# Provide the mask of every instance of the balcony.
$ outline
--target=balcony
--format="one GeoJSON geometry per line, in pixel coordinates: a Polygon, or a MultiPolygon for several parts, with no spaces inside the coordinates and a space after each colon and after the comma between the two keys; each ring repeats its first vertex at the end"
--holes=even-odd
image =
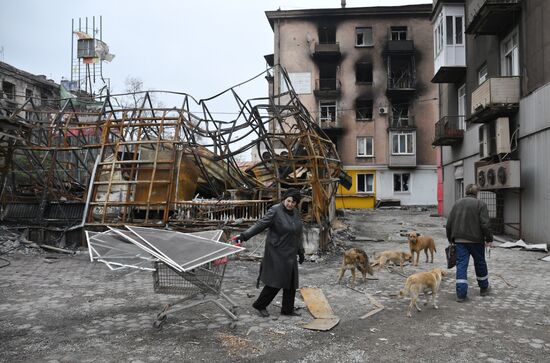
{"type": "Polygon", "coordinates": [[[410,131],[390,131],[389,136],[389,153],[388,167],[395,168],[414,168],[417,166],[416,149],[416,133],[415,129],[410,131]]]}
{"type": "Polygon", "coordinates": [[[462,142],[464,136],[465,120],[465,116],[445,116],[435,123],[435,137],[432,143],[433,146],[449,146],[457,144],[462,142]]]}
{"type": "Polygon", "coordinates": [[[339,44],[338,42],[334,42],[330,43],[315,43],[314,51],[313,54],[313,58],[317,60],[330,61],[336,61],[340,59],[341,55],[339,44]]]}
{"type": "Polygon", "coordinates": [[[488,79],[479,86],[471,95],[471,115],[467,122],[482,123],[490,121],[498,117],[507,116],[518,111],[519,106],[520,94],[520,77],[516,76],[512,77],[493,77],[488,79]]]}
{"type": "Polygon", "coordinates": [[[413,62],[406,64],[402,62],[390,62],[388,69],[388,77],[386,94],[388,98],[393,98],[397,99],[402,98],[410,98],[416,93],[416,81],[413,62]]]}
{"type": "Polygon", "coordinates": [[[519,22],[519,15],[521,11],[521,6],[522,0],[474,0],[469,2],[467,9],[467,19],[466,33],[470,34],[485,35],[500,35],[508,32],[513,26],[519,22]]]}
{"type": "Polygon", "coordinates": [[[325,119],[321,119],[319,122],[321,129],[330,135],[338,135],[342,133],[343,131],[343,127],[342,123],[338,120],[325,119]]]}
{"type": "Polygon", "coordinates": [[[431,81],[433,83],[456,83],[463,79],[466,74],[465,49],[465,45],[444,45],[440,52],[436,57],[434,61],[434,67],[435,71],[434,76],[431,81]]]}
{"type": "Polygon", "coordinates": [[[389,123],[388,130],[394,131],[411,130],[415,130],[416,128],[414,116],[398,116],[400,117],[390,115],[389,119],[389,123]]]}
{"type": "Polygon", "coordinates": [[[340,97],[341,93],[341,86],[340,81],[336,78],[322,78],[320,79],[316,79],[316,82],[314,91],[314,95],[319,98],[329,98],[336,99],[340,97]]]}
{"type": "Polygon", "coordinates": [[[414,47],[414,42],[411,40],[389,40],[387,43],[386,48],[385,50],[387,54],[393,53],[397,53],[401,54],[414,53],[415,48],[414,47]]]}

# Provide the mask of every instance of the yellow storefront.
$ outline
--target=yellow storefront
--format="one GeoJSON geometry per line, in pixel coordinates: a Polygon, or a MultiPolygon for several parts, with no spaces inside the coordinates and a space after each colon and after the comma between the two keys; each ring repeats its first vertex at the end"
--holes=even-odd
{"type": "Polygon", "coordinates": [[[376,171],[367,169],[365,170],[345,170],[348,175],[352,177],[352,187],[348,190],[344,188],[340,185],[336,195],[336,208],[340,209],[343,208],[374,208],[376,201],[376,192],[375,187],[376,183],[376,171]]]}

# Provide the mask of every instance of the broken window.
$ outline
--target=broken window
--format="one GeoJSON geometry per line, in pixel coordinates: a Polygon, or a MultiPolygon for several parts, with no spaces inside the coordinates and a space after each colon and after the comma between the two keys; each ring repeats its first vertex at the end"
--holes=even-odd
{"type": "Polygon", "coordinates": [[[393,26],[390,28],[391,34],[391,40],[395,41],[396,40],[406,40],[407,38],[407,27],[405,26],[393,26]]]}
{"type": "Polygon", "coordinates": [[[368,136],[366,137],[358,137],[357,140],[357,156],[360,157],[374,157],[373,138],[372,136],[368,136]]]}
{"type": "Polygon", "coordinates": [[[319,104],[319,110],[320,120],[321,122],[334,121],[336,120],[336,101],[320,101],[319,104]]]}
{"type": "Polygon", "coordinates": [[[357,99],[356,104],[356,120],[372,120],[373,116],[373,101],[369,99],[357,99]]]}
{"type": "Polygon", "coordinates": [[[405,103],[401,104],[392,104],[391,125],[393,127],[403,127],[412,126],[412,122],[410,122],[409,117],[409,103],[405,103]]]}
{"type": "Polygon", "coordinates": [[[409,190],[410,173],[394,173],[394,192],[408,192],[409,190]]]}
{"type": "Polygon", "coordinates": [[[356,82],[359,83],[372,83],[373,79],[373,70],[372,63],[365,62],[361,62],[356,64],[356,82]]]}
{"type": "Polygon", "coordinates": [[[322,25],[318,27],[319,43],[322,44],[335,44],[336,42],[336,29],[334,25],[322,25]]]}
{"type": "Polygon", "coordinates": [[[27,99],[32,98],[33,94],[33,91],[30,89],[26,89],[25,94],[25,98],[27,99]]]}
{"type": "Polygon", "coordinates": [[[394,133],[392,142],[393,142],[392,148],[393,154],[414,154],[414,140],[413,133],[394,133]]]}
{"type": "Polygon", "coordinates": [[[2,84],[2,92],[5,98],[12,100],[15,100],[15,85],[9,82],[5,81],[3,81],[2,84]]]}
{"type": "Polygon", "coordinates": [[[357,27],[356,30],[356,46],[372,46],[373,44],[373,40],[372,27],[357,27]]]}
{"type": "Polygon", "coordinates": [[[319,65],[319,81],[317,87],[321,90],[334,90],[338,89],[337,75],[337,68],[336,64],[329,63],[331,64],[323,64],[319,65]]]}
{"type": "Polygon", "coordinates": [[[357,192],[360,193],[373,193],[374,191],[374,174],[368,173],[366,174],[357,174],[357,192]]]}

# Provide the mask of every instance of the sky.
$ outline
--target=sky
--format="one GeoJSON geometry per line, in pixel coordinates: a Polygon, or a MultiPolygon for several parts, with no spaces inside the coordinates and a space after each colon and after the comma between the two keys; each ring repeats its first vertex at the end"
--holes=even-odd
{"type": "MultiPolygon", "coordinates": [[[[96,16],[96,25],[101,14],[103,25],[103,39],[108,45],[115,57],[111,63],[104,63],[103,73],[110,81],[111,93],[123,93],[126,88],[126,78],[133,77],[143,81],[144,89],[165,90],[189,93],[198,99],[207,98],[266,70],[264,55],[273,53],[273,33],[264,12],[270,10],[289,10],[315,8],[340,8],[340,0],[157,0],[153,1],[103,0],[0,0],[0,60],[18,68],[36,74],[43,74],[57,82],[64,78],[70,78],[71,50],[71,20],[96,16]]],[[[347,7],[399,5],[431,3],[425,0],[347,0],[347,7]]],[[[244,98],[265,96],[267,92],[267,83],[247,90],[244,98]]]]}

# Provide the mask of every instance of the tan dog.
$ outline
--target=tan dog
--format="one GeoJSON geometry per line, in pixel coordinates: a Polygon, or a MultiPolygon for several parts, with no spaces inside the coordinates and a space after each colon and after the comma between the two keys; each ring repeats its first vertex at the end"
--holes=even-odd
{"type": "Polygon", "coordinates": [[[408,307],[407,316],[412,317],[411,311],[413,306],[419,311],[421,311],[417,304],[419,294],[423,292],[426,298],[425,306],[428,304],[428,296],[427,291],[432,290],[432,303],[434,308],[437,309],[436,296],[443,276],[447,275],[446,271],[440,268],[436,268],[429,272],[420,272],[412,275],[407,278],[404,289],[400,289],[400,296],[410,296],[411,301],[408,307]]]}
{"type": "Polygon", "coordinates": [[[342,265],[340,269],[338,283],[340,283],[346,270],[350,268],[352,275],[352,287],[355,283],[356,277],[355,268],[356,270],[356,266],[362,274],[363,280],[366,284],[366,273],[373,275],[373,271],[368,258],[367,254],[362,250],[358,248],[352,248],[344,252],[342,265]]]}
{"type": "Polygon", "coordinates": [[[428,262],[428,249],[431,254],[431,263],[433,263],[434,252],[436,252],[435,242],[433,238],[429,236],[421,236],[416,232],[408,232],[408,239],[410,252],[414,261],[414,253],[417,252],[416,261],[413,266],[418,266],[420,251],[424,250],[426,257],[426,262],[428,262]]]}
{"type": "Polygon", "coordinates": [[[374,253],[377,258],[373,263],[379,265],[378,269],[383,268],[389,260],[395,264],[395,265],[399,264],[402,272],[403,272],[403,263],[407,261],[412,261],[412,257],[411,253],[407,252],[399,251],[382,251],[384,252],[374,253]]]}

